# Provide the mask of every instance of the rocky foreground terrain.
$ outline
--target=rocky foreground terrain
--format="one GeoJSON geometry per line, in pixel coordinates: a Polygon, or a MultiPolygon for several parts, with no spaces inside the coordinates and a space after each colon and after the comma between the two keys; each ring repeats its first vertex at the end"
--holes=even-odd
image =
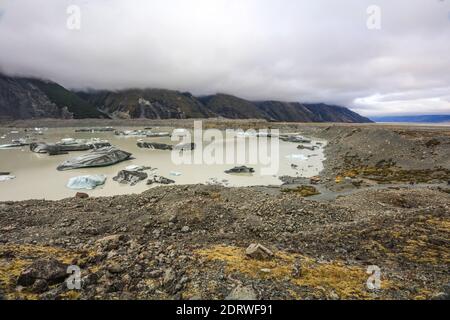
{"type": "MultiPolygon", "coordinates": [[[[450,296],[450,161],[450,129],[429,127],[299,125],[270,123],[286,131],[300,131],[304,134],[327,139],[325,170],[312,181],[292,178],[288,185],[280,187],[229,188],[203,185],[158,187],[141,194],[100,198],[71,198],[59,201],[32,200],[0,203],[0,297],[8,299],[350,299],[444,299],[450,296]],[[81,290],[69,290],[64,281],[68,264],[81,267],[81,290]],[[381,273],[381,288],[368,289],[368,266],[378,266],[381,273]],[[327,200],[317,195],[305,198],[304,187],[311,187],[334,196],[327,200]]],[[[209,123],[209,126],[221,127],[221,123],[209,123]]]]}

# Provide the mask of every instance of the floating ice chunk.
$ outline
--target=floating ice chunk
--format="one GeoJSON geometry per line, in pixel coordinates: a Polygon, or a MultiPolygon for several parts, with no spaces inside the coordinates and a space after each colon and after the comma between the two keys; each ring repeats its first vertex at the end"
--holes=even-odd
{"type": "Polygon", "coordinates": [[[168,173],[172,176],[181,176],[182,174],[182,173],[174,171],[170,171],[172,172],[168,173]]]}
{"type": "Polygon", "coordinates": [[[177,136],[179,137],[183,136],[187,136],[189,132],[188,131],[187,129],[181,128],[177,128],[179,129],[174,129],[172,133],[173,136],[177,136]]]}
{"type": "Polygon", "coordinates": [[[143,170],[144,167],[143,166],[135,165],[130,165],[124,168],[126,169],[124,170],[129,171],[138,171],[143,170]]]}
{"type": "Polygon", "coordinates": [[[285,157],[291,160],[301,160],[301,161],[309,159],[308,158],[308,157],[302,154],[292,154],[285,157]]]}
{"type": "Polygon", "coordinates": [[[68,188],[73,189],[86,189],[90,190],[96,188],[96,187],[104,184],[106,180],[106,176],[104,175],[87,175],[85,176],[80,176],[74,177],[69,179],[67,186],[68,188]]]}
{"type": "Polygon", "coordinates": [[[60,143],[66,145],[72,144],[76,144],[78,142],[73,138],[63,138],[65,139],[61,139],[60,143]]]}
{"type": "Polygon", "coordinates": [[[11,175],[0,175],[0,182],[6,181],[10,180],[15,179],[15,176],[11,175]]]}
{"type": "Polygon", "coordinates": [[[256,132],[249,132],[239,131],[235,134],[239,137],[252,137],[256,136],[256,132]]]}
{"type": "Polygon", "coordinates": [[[59,171],[69,170],[73,169],[91,167],[102,167],[112,165],[129,159],[132,154],[118,149],[113,147],[103,147],[105,148],[95,149],[90,153],[83,155],[67,160],[57,167],[58,172],[59,171]]]}

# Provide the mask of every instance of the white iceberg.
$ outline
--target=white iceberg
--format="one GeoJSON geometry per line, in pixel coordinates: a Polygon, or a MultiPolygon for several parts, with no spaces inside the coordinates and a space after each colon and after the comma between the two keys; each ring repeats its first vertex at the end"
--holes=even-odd
{"type": "Polygon", "coordinates": [[[175,171],[171,171],[169,174],[172,176],[181,176],[182,174],[182,173],[175,171]]]}
{"type": "Polygon", "coordinates": [[[291,160],[301,160],[301,161],[309,159],[308,158],[308,157],[302,154],[292,154],[285,157],[291,160]]]}
{"type": "Polygon", "coordinates": [[[60,140],[60,142],[61,144],[66,145],[76,144],[78,142],[73,138],[64,138],[60,140]]]}
{"type": "Polygon", "coordinates": [[[181,128],[177,128],[172,131],[172,135],[178,137],[187,136],[189,132],[187,129],[181,128]]]}
{"type": "Polygon", "coordinates": [[[146,168],[144,166],[136,165],[130,165],[124,168],[126,169],[124,170],[129,171],[142,171],[146,168]]]}
{"type": "Polygon", "coordinates": [[[88,175],[84,176],[80,176],[74,177],[69,179],[67,186],[68,188],[77,190],[80,189],[86,189],[90,190],[96,188],[96,187],[104,184],[106,180],[106,176],[104,175],[88,175]]]}
{"type": "Polygon", "coordinates": [[[10,180],[15,179],[15,176],[11,175],[0,175],[0,182],[6,181],[10,180]]]}

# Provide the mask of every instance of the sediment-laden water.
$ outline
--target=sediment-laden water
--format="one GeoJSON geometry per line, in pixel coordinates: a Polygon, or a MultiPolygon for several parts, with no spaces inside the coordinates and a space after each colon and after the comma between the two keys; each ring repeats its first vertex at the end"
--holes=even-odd
{"type": "MultiPolygon", "coordinates": [[[[323,168],[324,155],[323,150],[324,141],[313,139],[311,145],[320,144],[318,150],[297,149],[298,143],[279,141],[279,151],[276,156],[280,167],[274,174],[266,175],[261,174],[261,169],[268,166],[262,163],[249,163],[249,155],[255,155],[259,150],[256,141],[258,137],[240,137],[235,140],[236,146],[244,145],[247,161],[225,164],[185,164],[177,165],[172,160],[170,151],[143,149],[137,147],[137,140],[170,144],[175,144],[170,137],[147,138],[139,137],[123,137],[114,135],[114,132],[75,132],[75,128],[52,128],[44,130],[40,136],[33,130],[0,128],[0,144],[7,144],[16,139],[25,138],[29,141],[54,143],[66,138],[83,139],[97,138],[107,140],[113,145],[122,150],[133,153],[133,159],[122,162],[115,165],[105,167],[80,169],[67,171],[56,171],[57,166],[66,160],[90,151],[70,152],[69,154],[52,156],[31,152],[28,146],[0,149],[0,172],[8,172],[16,178],[5,181],[0,181],[0,201],[13,200],[40,199],[55,200],[73,196],[77,191],[66,187],[68,180],[73,177],[85,175],[103,174],[107,176],[106,184],[93,190],[81,190],[92,196],[106,196],[122,194],[139,193],[157,185],[147,186],[145,180],[134,186],[121,184],[111,179],[120,171],[131,165],[147,166],[157,169],[153,171],[147,171],[149,175],[155,173],[173,180],[178,184],[187,184],[210,183],[214,180],[229,186],[281,185],[278,177],[284,175],[310,177],[318,174],[323,168]],[[240,165],[246,165],[255,169],[255,174],[227,175],[224,171],[240,165]]],[[[153,128],[153,132],[171,131],[171,128],[153,128]]],[[[214,143],[218,149],[224,146],[223,141],[217,139],[214,143]]],[[[221,153],[225,154],[230,151],[224,149],[221,153]]],[[[115,128],[119,130],[126,130],[130,128],[115,128]]],[[[204,147],[211,143],[205,142],[204,147]]],[[[270,146],[267,155],[270,155],[270,146]]]]}

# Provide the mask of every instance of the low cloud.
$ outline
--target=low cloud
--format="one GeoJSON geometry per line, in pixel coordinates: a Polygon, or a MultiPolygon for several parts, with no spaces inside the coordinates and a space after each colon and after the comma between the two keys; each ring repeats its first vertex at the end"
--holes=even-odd
{"type": "Polygon", "coordinates": [[[12,74],[49,78],[70,88],[119,89],[134,87],[152,87],[176,89],[201,94],[224,92],[252,99],[275,99],[291,101],[335,103],[348,106],[364,115],[450,113],[450,18],[450,0],[375,0],[381,11],[381,30],[369,30],[366,24],[368,17],[366,10],[374,1],[358,0],[335,1],[331,0],[302,1],[298,0],[107,0],[73,1],[61,0],[5,0],[0,5],[0,69],[12,74]],[[78,5],[81,11],[80,30],[67,29],[68,5],[78,5]]]}

